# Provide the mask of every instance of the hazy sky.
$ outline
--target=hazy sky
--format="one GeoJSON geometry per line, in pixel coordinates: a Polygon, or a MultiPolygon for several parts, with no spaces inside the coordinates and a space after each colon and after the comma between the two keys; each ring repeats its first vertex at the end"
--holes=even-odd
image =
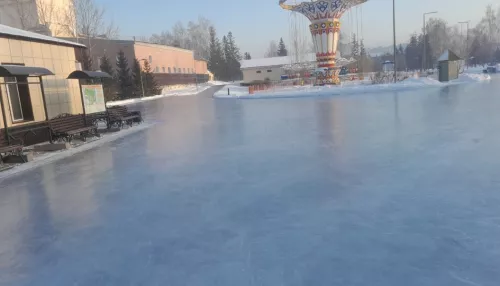
{"type": "MultiPolygon", "coordinates": [[[[290,30],[290,12],[281,9],[278,4],[278,0],[253,0],[249,1],[229,0],[141,0],[96,0],[106,7],[107,17],[111,18],[120,28],[121,37],[126,39],[135,36],[145,36],[167,30],[178,21],[186,23],[190,20],[194,20],[200,15],[210,19],[214,24],[219,35],[232,31],[242,52],[250,52],[254,58],[263,56],[268,45],[271,40],[277,40],[281,37],[288,41],[290,30]],[[143,9],[140,13],[136,11],[139,7],[143,9]]],[[[500,7],[497,0],[396,0],[397,42],[406,42],[410,34],[416,31],[420,31],[423,24],[422,13],[430,11],[440,11],[435,16],[445,19],[449,24],[470,20],[472,25],[476,25],[484,13],[486,5],[493,4],[496,8],[500,7]]],[[[363,38],[367,47],[385,46],[392,44],[392,0],[370,0],[358,9],[359,27],[363,27],[363,38]]],[[[350,29],[349,17],[346,13],[342,19],[342,30],[347,33],[350,29]]],[[[298,21],[300,26],[307,28],[308,20],[302,16],[303,20],[298,21]]],[[[355,11],[353,11],[352,22],[356,23],[355,11]]]]}

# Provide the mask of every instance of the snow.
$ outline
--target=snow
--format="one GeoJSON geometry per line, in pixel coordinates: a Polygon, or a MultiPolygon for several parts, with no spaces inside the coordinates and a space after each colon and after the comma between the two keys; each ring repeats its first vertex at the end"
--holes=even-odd
{"type": "Polygon", "coordinates": [[[176,96],[189,96],[196,95],[206,90],[211,87],[215,86],[219,86],[227,84],[226,82],[216,81],[211,81],[211,82],[194,85],[189,85],[178,88],[168,89],[170,88],[164,88],[161,95],[150,96],[141,98],[137,98],[115,101],[111,101],[106,103],[107,106],[124,105],[134,104],[145,101],[157,100],[162,98],[176,96]]]}
{"type": "Polygon", "coordinates": [[[89,141],[79,146],[70,149],[51,152],[45,152],[38,156],[35,156],[33,161],[22,164],[8,170],[0,172],[0,180],[11,176],[17,174],[66,158],[82,152],[88,150],[98,147],[102,145],[124,137],[149,128],[153,126],[153,123],[142,123],[142,124],[125,129],[112,133],[103,133],[100,138],[89,141]]]}
{"type": "MultiPolygon", "coordinates": [[[[241,60],[241,69],[257,68],[262,67],[283,66],[289,64],[293,62],[291,57],[289,56],[285,56],[283,57],[258,58],[254,59],[246,60],[241,60]]],[[[316,55],[313,53],[311,53],[306,55],[306,57],[305,61],[308,62],[315,62],[316,60],[316,55]]]]}
{"type": "Polygon", "coordinates": [[[445,61],[447,61],[449,57],[449,50],[447,50],[439,57],[438,62],[445,61]]]}
{"type": "Polygon", "coordinates": [[[388,84],[372,84],[367,80],[362,81],[344,82],[339,86],[295,86],[274,88],[253,94],[248,94],[248,87],[244,87],[235,85],[227,85],[214,94],[214,98],[230,98],[251,99],[274,98],[307,97],[335,95],[352,94],[377,93],[387,91],[401,91],[426,88],[438,88],[453,85],[468,83],[476,83],[491,80],[490,76],[486,74],[477,74],[468,73],[460,75],[458,79],[443,83],[431,77],[420,78],[416,77],[411,77],[401,82],[388,84]],[[228,96],[228,91],[229,88],[230,93],[228,96]]]}
{"type": "Polygon", "coordinates": [[[74,42],[56,38],[37,33],[32,32],[23,30],[0,24],[0,34],[8,35],[18,37],[37,40],[63,45],[67,45],[81,47],[85,47],[85,45],[74,42]]]}

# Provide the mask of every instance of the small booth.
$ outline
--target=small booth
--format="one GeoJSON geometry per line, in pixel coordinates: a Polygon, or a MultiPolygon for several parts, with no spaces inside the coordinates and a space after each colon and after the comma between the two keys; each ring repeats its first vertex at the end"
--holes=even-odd
{"type": "Polygon", "coordinates": [[[382,63],[382,71],[385,72],[394,72],[395,68],[394,62],[392,61],[386,61],[382,63]]]}
{"type": "Polygon", "coordinates": [[[457,79],[459,74],[460,66],[462,59],[460,58],[454,53],[450,50],[446,50],[438,59],[438,63],[439,81],[442,82],[447,82],[451,80],[457,79]]]}
{"type": "Polygon", "coordinates": [[[0,147],[16,144],[24,145],[25,144],[29,145],[45,141],[50,138],[47,123],[48,117],[45,94],[43,85],[42,76],[55,75],[49,70],[42,67],[32,67],[20,65],[0,65],[0,78],[4,78],[0,85],[0,111],[2,115],[2,125],[0,128],[0,147]],[[33,84],[39,86],[39,89],[33,88],[33,84]],[[43,103],[41,104],[33,104],[37,102],[43,103]]]}
{"type": "Polygon", "coordinates": [[[88,120],[90,124],[95,125],[100,121],[104,121],[107,117],[106,110],[106,103],[103,90],[102,81],[103,78],[111,78],[110,74],[100,71],[84,71],[76,70],[71,73],[66,79],[78,79],[81,96],[83,114],[86,121],[88,120]]]}

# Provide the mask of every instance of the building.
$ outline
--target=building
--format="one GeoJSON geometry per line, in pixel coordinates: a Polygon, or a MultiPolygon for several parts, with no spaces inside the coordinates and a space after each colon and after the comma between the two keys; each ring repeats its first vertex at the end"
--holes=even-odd
{"type": "Polygon", "coordinates": [[[31,31],[55,37],[63,37],[71,35],[75,21],[75,16],[73,12],[73,5],[71,0],[0,0],[0,24],[24,30],[31,31]]]}
{"type": "MultiPolygon", "coordinates": [[[[191,83],[195,79],[195,75],[198,75],[198,82],[207,81],[208,77],[207,62],[200,60],[195,60],[193,51],[169,46],[142,42],[130,40],[118,40],[98,38],[85,39],[63,38],[72,41],[78,41],[85,44],[90,47],[90,54],[93,64],[92,69],[99,70],[102,57],[105,55],[114,63],[118,53],[122,49],[131,69],[135,59],[140,60],[142,66],[145,63],[141,60],[147,60],[150,64],[156,79],[160,85],[167,85],[183,83],[191,83]]],[[[82,55],[77,55],[78,59],[82,55]]]]}
{"type": "Polygon", "coordinates": [[[438,78],[440,82],[447,82],[451,80],[457,79],[459,75],[461,66],[463,66],[463,60],[450,50],[446,50],[440,57],[438,60],[438,69],[439,73],[438,78]]]}
{"type": "Polygon", "coordinates": [[[0,128],[6,127],[13,127],[46,120],[63,113],[78,114],[83,112],[78,80],[66,80],[69,74],[81,66],[75,59],[75,49],[83,49],[84,45],[10,27],[0,24],[0,65],[19,65],[29,67],[42,67],[51,71],[54,75],[44,76],[42,82],[46,100],[44,105],[42,94],[42,87],[37,78],[23,76],[13,77],[0,77],[0,95],[4,104],[0,110],[0,128]],[[3,117],[8,121],[4,125],[3,117]],[[1,114],[3,109],[6,115],[1,114]],[[45,113],[45,104],[47,113],[45,113]]]}
{"type": "MultiPolygon", "coordinates": [[[[244,60],[241,61],[241,69],[243,76],[243,83],[261,82],[268,81],[277,81],[281,80],[281,76],[287,73],[286,71],[292,64],[292,57],[288,56],[278,57],[256,59],[244,60]]],[[[310,65],[311,64],[316,64],[316,54],[307,54],[305,57],[304,64],[310,65]]]]}

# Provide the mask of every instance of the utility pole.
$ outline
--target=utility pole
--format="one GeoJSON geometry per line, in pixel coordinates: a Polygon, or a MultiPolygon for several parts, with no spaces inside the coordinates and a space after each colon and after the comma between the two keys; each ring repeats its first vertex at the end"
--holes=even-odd
{"type": "Polygon", "coordinates": [[[396,84],[397,80],[397,58],[396,53],[397,49],[396,44],[396,23],[395,4],[395,0],[393,0],[393,42],[394,48],[393,46],[394,60],[394,81],[396,84]]]}
{"type": "Polygon", "coordinates": [[[426,54],[426,46],[427,42],[426,35],[426,15],[439,13],[436,11],[432,11],[434,12],[428,12],[423,14],[423,58],[422,67],[422,71],[424,71],[427,69],[426,54]]]}
{"type": "Polygon", "coordinates": [[[468,69],[468,64],[469,52],[468,54],[469,46],[469,27],[470,21],[463,21],[458,23],[461,25],[463,24],[467,24],[466,39],[465,46],[465,50],[464,54],[466,66],[468,69]]]}

